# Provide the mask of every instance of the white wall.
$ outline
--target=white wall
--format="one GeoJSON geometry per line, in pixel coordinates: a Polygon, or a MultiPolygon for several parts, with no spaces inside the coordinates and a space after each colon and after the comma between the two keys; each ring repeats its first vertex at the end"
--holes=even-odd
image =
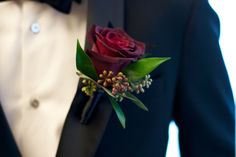
{"type": "Polygon", "coordinates": [[[215,10],[219,16],[221,24],[221,32],[220,43],[223,55],[230,78],[232,88],[234,92],[234,96],[236,99],[236,1],[234,0],[210,0],[210,3],[215,10]]]}
{"type": "MultiPolygon", "coordinates": [[[[230,78],[232,88],[234,93],[234,97],[236,98],[236,0],[209,0],[209,1],[211,5],[217,13],[220,19],[221,23],[221,31],[220,44],[225,62],[230,78]]],[[[174,122],[170,124],[169,133],[169,142],[166,157],[180,157],[178,143],[178,130],[174,122]]]]}

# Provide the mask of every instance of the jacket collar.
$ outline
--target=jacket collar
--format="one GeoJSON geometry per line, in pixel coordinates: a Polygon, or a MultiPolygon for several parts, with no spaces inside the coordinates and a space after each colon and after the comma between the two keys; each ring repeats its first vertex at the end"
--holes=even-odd
{"type": "MultiPolygon", "coordinates": [[[[57,10],[62,12],[63,13],[67,14],[70,13],[71,7],[73,0],[44,0],[39,0],[40,2],[49,4],[50,5],[57,10]]],[[[74,0],[75,1],[79,3],[82,1],[80,0],[74,0]]],[[[0,0],[0,2],[3,1],[7,1],[5,0],[0,0]]]]}
{"type": "Polygon", "coordinates": [[[66,14],[70,13],[72,2],[74,1],[78,3],[81,3],[82,0],[40,0],[40,2],[46,3],[50,5],[57,10],[62,12],[66,14]]]}
{"type": "MultiPolygon", "coordinates": [[[[101,99],[97,100],[94,98],[97,102],[95,111],[92,116],[91,122],[86,125],[80,124],[80,114],[83,109],[83,105],[90,100],[84,96],[80,89],[80,85],[78,85],[77,92],[72,103],[72,105],[66,119],[57,153],[57,157],[89,157],[93,157],[100,142],[102,138],[112,111],[111,105],[108,99],[103,95],[101,99]]],[[[123,28],[124,24],[124,4],[123,0],[88,0],[88,10],[87,31],[94,24],[102,26],[107,26],[108,22],[110,22],[116,27],[123,28]]],[[[89,48],[88,39],[86,42],[86,48],[89,48]]]]}
{"type": "Polygon", "coordinates": [[[1,104],[0,105],[0,140],[0,156],[9,156],[20,157],[20,153],[18,149],[12,133],[9,126],[7,122],[7,120],[4,114],[1,104]]]}
{"type": "Polygon", "coordinates": [[[71,8],[72,0],[40,0],[40,2],[46,3],[50,5],[54,8],[57,9],[57,10],[67,14],[69,13],[71,8]]]}

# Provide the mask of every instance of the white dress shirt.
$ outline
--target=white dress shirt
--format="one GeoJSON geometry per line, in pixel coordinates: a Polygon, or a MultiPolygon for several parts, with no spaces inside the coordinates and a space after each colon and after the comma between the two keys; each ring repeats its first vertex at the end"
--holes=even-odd
{"type": "Polygon", "coordinates": [[[54,157],[56,154],[64,122],[75,94],[79,77],[76,74],[76,66],[75,62],[76,50],[76,44],[77,38],[84,45],[86,31],[87,5],[85,0],[82,4],[73,3],[71,13],[69,14],[64,14],[54,9],[49,5],[35,1],[26,1],[6,1],[0,3],[0,101],[9,124],[12,131],[18,147],[23,157],[54,157]]]}

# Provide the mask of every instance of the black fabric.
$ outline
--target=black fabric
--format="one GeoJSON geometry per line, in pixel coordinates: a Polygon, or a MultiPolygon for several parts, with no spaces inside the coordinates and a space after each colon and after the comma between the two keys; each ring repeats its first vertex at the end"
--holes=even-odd
{"type": "Polygon", "coordinates": [[[83,112],[79,114],[82,116],[81,117],[80,122],[82,123],[80,124],[88,125],[90,122],[92,118],[92,116],[93,116],[99,101],[100,101],[100,99],[104,94],[104,92],[103,91],[99,92],[101,91],[97,92],[96,92],[93,94],[94,95],[88,98],[92,100],[91,101],[89,100],[85,103],[81,110],[78,110],[83,112]]]}
{"type": "Polygon", "coordinates": [[[39,0],[42,2],[47,3],[56,9],[64,13],[69,13],[71,8],[71,4],[73,0],[39,0]]]}
{"type": "MultiPolygon", "coordinates": [[[[73,0],[40,0],[41,2],[46,3],[50,5],[59,11],[60,11],[67,14],[70,13],[71,7],[73,0]]],[[[81,0],[74,0],[75,2],[80,3],[81,3],[81,0]]]]}
{"type": "MultiPolygon", "coordinates": [[[[67,14],[71,12],[70,11],[73,0],[45,0],[40,0],[40,2],[46,3],[50,5],[54,8],[57,9],[57,10],[67,14]]],[[[74,0],[75,1],[78,3],[81,3],[81,0],[74,0]]],[[[0,0],[0,2],[2,1],[6,1],[4,0],[0,0]]]]}
{"type": "Polygon", "coordinates": [[[15,142],[13,135],[10,129],[5,116],[2,108],[0,104],[0,157],[20,157],[20,153],[15,142]]]}

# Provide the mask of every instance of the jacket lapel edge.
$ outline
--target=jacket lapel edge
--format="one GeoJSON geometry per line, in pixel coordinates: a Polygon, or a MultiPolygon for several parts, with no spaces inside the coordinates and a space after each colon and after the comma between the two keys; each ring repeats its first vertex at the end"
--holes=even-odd
{"type": "MultiPolygon", "coordinates": [[[[81,124],[78,115],[79,109],[81,109],[81,103],[83,103],[83,95],[82,97],[80,86],[78,86],[76,95],[75,96],[70,110],[67,116],[62,133],[60,142],[57,153],[57,157],[93,157],[99,145],[104,133],[112,111],[111,105],[106,97],[107,96],[103,96],[98,103],[97,107],[90,124],[86,125],[81,124]]],[[[88,10],[87,29],[87,33],[93,24],[103,26],[107,26],[108,22],[110,22],[116,27],[124,28],[124,0],[88,0],[88,10]]],[[[89,44],[86,38],[86,44],[85,49],[89,49],[89,44]]]]}

